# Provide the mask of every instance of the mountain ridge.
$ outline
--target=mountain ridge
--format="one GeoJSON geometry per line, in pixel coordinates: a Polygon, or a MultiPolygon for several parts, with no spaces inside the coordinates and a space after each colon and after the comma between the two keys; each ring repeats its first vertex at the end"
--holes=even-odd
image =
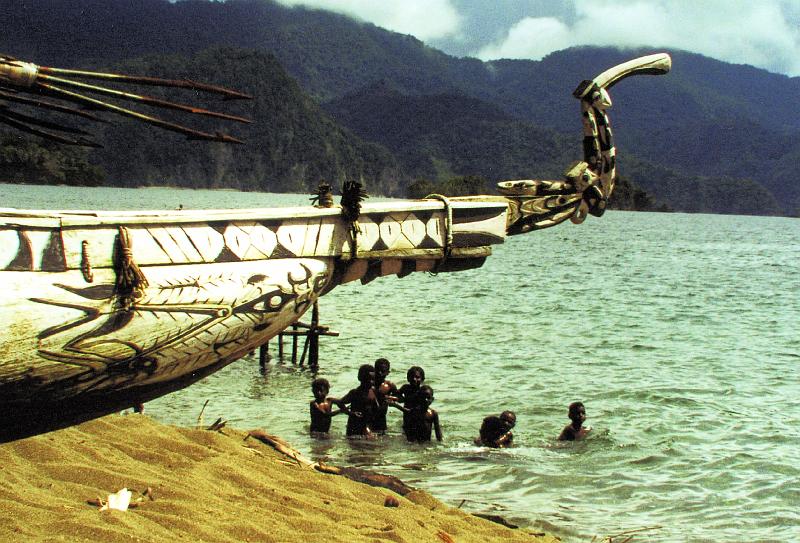
{"type": "MultiPolygon", "coordinates": [[[[100,66],[147,54],[194,55],[210,47],[231,46],[269,52],[306,93],[319,102],[330,102],[381,80],[389,83],[402,94],[435,97],[453,93],[482,100],[526,124],[572,136],[580,132],[578,104],[569,94],[578,82],[612,65],[653,49],[620,51],[611,49],[583,48],[554,52],[540,61],[502,60],[485,63],[476,59],[450,57],[412,37],[398,34],[327,11],[284,7],[267,0],[229,0],[223,3],[189,0],[173,4],[163,0],[77,0],[66,2],[15,3],[1,0],[9,29],[0,38],[0,50],[43,64],[70,65],[81,63],[100,66]]],[[[798,214],[800,210],[800,184],[793,167],[800,154],[800,122],[787,97],[800,94],[800,78],[789,78],[747,66],[732,65],[683,51],[670,51],[676,65],[667,77],[630,79],[612,90],[615,107],[611,111],[624,172],[630,172],[631,179],[656,195],[659,180],[635,165],[654,164],[683,180],[672,188],[683,192],[673,202],[690,201],[693,189],[703,211],[728,212],[731,189],[741,198],[770,203],[752,212],[768,214],[798,214]],[[694,188],[700,178],[730,179],[724,198],[694,188]],[[628,168],[625,157],[636,158],[628,168]]],[[[395,171],[397,177],[388,183],[397,189],[410,181],[403,172],[395,171]]],[[[487,162],[487,169],[498,171],[498,166],[487,162]]],[[[672,198],[668,190],[660,198],[672,198]]]]}

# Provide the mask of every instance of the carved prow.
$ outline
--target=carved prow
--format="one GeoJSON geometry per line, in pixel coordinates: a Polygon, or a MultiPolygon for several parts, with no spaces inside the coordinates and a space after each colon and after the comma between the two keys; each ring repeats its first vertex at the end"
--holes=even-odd
{"type": "Polygon", "coordinates": [[[592,80],[584,80],[572,94],[580,100],[583,126],[583,160],[572,164],[567,170],[563,181],[533,180],[504,181],[498,184],[498,190],[509,202],[508,235],[514,235],[553,226],[568,219],[577,224],[582,223],[588,214],[602,216],[613,191],[616,174],[616,153],[608,116],[606,112],[612,105],[608,89],[626,77],[643,74],[656,75],[665,74],[671,69],[671,58],[666,52],[638,58],[616,66],[603,72],[592,80]]]}

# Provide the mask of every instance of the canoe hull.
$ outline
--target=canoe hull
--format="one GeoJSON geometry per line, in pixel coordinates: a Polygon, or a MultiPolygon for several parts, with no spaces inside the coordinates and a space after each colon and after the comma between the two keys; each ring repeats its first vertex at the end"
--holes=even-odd
{"type": "Polygon", "coordinates": [[[5,422],[4,431],[16,433],[13,421],[19,421],[26,429],[48,424],[48,412],[63,420],[68,405],[91,418],[94,410],[122,409],[184,386],[243,356],[301,318],[330,282],[334,266],[332,259],[293,259],[153,267],[146,270],[149,285],[125,312],[118,308],[114,291],[114,273],[110,270],[97,270],[92,285],[87,285],[80,271],[49,273],[4,272],[4,286],[18,292],[37,293],[0,306],[0,320],[13,324],[0,343],[0,356],[4,362],[0,386],[0,419],[5,422]]]}
{"type": "Polygon", "coordinates": [[[164,217],[156,213],[7,212],[0,227],[0,319],[7,331],[0,340],[0,440],[5,441],[73,424],[135,405],[186,386],[244,356],[299,320],[319,297],[341,283],[393,274],[402,276],[415,271],[450,271],[480,266],[490,251],[489,244],[503,242],[506,223],[506,205],[465,203],[450,211],[440,202],[422,201],[414,203],[382,204],[365,209],[355,231],[336,209],[297,208],[228,211],[180,212],[164,217]],[[123,295],[120,289],[121,259],[138,270],[139,280],[123,295]]]}

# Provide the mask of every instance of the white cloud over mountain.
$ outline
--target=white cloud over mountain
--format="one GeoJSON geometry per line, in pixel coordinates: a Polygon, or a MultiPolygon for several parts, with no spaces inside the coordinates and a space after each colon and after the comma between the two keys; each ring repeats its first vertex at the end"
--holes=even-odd
{"type": "Polygon", "coordinates": [[[328,10],[351,16],[395,32],[413,35],[423,41],[450,35],[456,33],[461,25],[461,16],[449,0],[281,0],[277,0],[282,4],[289,6],[303,6],[328,10]]]}
{"type": "Polygon", "coordinates": [[[530,0],[500,0],[496,2],[481,0],[278,0],[285,5],[304,5],[343,13],[393,31],[413,35],[426,42],[435,41],[437,46],[448,52],[448,43],[463,45],[466,35],[475,48],[471,54],[485,60],[504,58],[539,59],[551,52],[577,45],[632,47],[645,46],[682,49],[732,63],[749,64],[776,72],[800,77],[800,0],[565,0],[544,14],[543,3],[530,0]],[[492,35],[476,36],[474,28],[485,27],[492,18],[504,26],[492,35]],[[525,13],[512,22],[507,21],[512,3],[516,8],[515,13],[525,13]]]}
{"type": "Polygon", "coordinates": [[[511,27],[503,40],[483,47],[476,55],[481,59],[512,58],[538,59],[553,51],[576,45],[635,47],[640,46],[669,47],[687,50],[732,63],[744,63],[792,75],[800,75],[800,31],[789,3],[776,1],[707,0],[700,2],[681,0],[640,1],[608,0],[577,0],[575,4],[576,18],[569,24],[550,17],[526,17],[511,27]]]}

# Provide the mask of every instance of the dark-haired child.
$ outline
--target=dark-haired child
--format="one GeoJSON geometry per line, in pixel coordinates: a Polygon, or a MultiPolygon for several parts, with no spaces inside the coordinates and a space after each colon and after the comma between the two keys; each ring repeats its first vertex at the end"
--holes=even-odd
{"type": "Polygon", "coordinates": [[[583,424],[586,419],[586,415],[585,408],[582,402],[577,401],[570,404],[568,410],[568,416],[572,423],[565,426],[558,438],[559,441],[570,441],[581,440],[591,431],[591,427],[584,427],[583,424]]]}
{"type": "Polygon", "coordinates": [[[420,403],[419,394],[420,389],[425,379],[425,372],[420,366],[412,366],[407,372],[407,377],[408,383],[401,386],[397,393],[397,400],[403,404],[403,430],[406,434],[409,413],[420,403]]]}
{"type": "Polygon", "coordinates": [[[442,441],[442,433],[440,425],[438,413],[429,407],[434,399],[433,389],[427,385],[421,385],[417,394],[417,401],[414,407],[410,409],[404,407],[396,406],[403,411],[406,416],[406,424],[405,428],[406,438],[411,442],[424,442],[431,441],[432,433],[435,433],[437,441],[442,441]]]}
{"type": "Polygon", "coordinates": [[[318,378],[313,381],[311,386],[314,399],[310,403],[310,416],[311,422],[310,427],[310,431],[315,434],[326,434],[330,431],[331,418],[341,412],[340,410],[332,410],[331,402],[328,396],[330,388],[329,382],[323,378],[318,378]]]}
{"type": "Polygon", "coordinates": [[[475,441],[476,445],[481,445],[493,448],[505,448],[511,446],[513,442],[513,429],[516,423],[516,416],[514,412],[507,410],[498,415],[493,415],[485,417],[482,422],[479,432],[479,436],[475,441]]]}
{"type": "Polygon", "coordinates": [[[385,433],[387,429],[387,413],[390,402],[396,399],[398,392],[396,385],[387,379],[390,369],[390,362],[384,358],[380,358],[375,361],[375,386],[376,394],[379,404],[371,429],[377,433],[385,433]]]}
{"type": "Polygon", "coordinates": [[[365,364],[359,367],[358,375],[359,387],[350,390],[342,399],[328,398],[331,402],[339,407],[344,411],[348,411],[348,418],[346,436],[369,436],[373,433],[371,428],[379,405],[374,386],[375,370],[372,365],[365,364]]]}

